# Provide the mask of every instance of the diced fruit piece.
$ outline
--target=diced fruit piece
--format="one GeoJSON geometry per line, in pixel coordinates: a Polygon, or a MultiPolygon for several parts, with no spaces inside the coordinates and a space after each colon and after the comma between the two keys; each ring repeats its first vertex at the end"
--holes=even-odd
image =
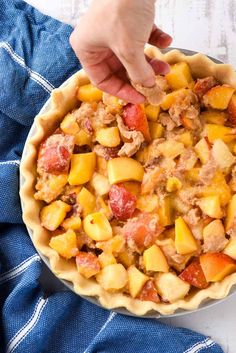
{"type": "Polygon", "coordinates": [[[127,243],[130,249],[136,250],[137,249],[138,251],[153,244],[159,234],[163,231],[163,227],[159,225],[157,216],[153,214],[143,213],[139,213],[135,218],[131,219],[124,225],[123,230],[124,235],[127,240],[127,243]]]}
{"type": "Polygon", "coordinates": [[[109,253],[107,252],[113,253],[116,255],[120,253],[123,249],[125,244],[125,240],[123,236],[119,235],[117,235],[106,241],[98,242],[96,243],[96,247],[102,250],[107,253],[109,253]]]}
{"type": "Polygon", "coordinates": [[[197,79],[197,81],[194,86],[193,91],[197,94],[199,98],[201,98],[213,87],[217,84],[217,82],[215,78],[211,76],[200,79],[197,79]]]}
{"type": "Polygon", "coordinates": [[[72,155],[71,162],[71,167],[68,179],[69,184],[72,185],[78,185],[83,184],[89,181],[92,177],[96,164],[96,156],[95,152],[88,152],[90,153],[74,154],[72,155]]]}
{"type": "Polygon", "coordinates": [[[222,140],[218,139],[216,141],[215,139],[212,149],[212,155],[217,164],[220,169],[227,169],[231,167],[234,162],[235,164],[235,158],[233,155],[230,151],[228,147],[222,140]]]}
{"type": "Polygon", "coordinates": [[[97,172],[105,176],[107,176],[107,160],[104,158],[100,156],[97,156],[97,161],[96,168],[97,172]]]}
{"type": "Polygon", "coordinates": [[[84,230],[88,236],[92,239],[96,241],[104,241],[109,239],[112,238],[112,230],[111,226],[109,222],[104,214],[100,212],[95,212],[97,213],[93,213],[86,216],[83,222],[83,226],[84,230]]]}
{"type": "Polygon", "coordinates": [[[160,123],[152,122],[153,121],[149,122],[149,128],[152,141],[153,139],[157,139],[163,136],[164,132],[164,128],[160,123]]]}
{"type": "Polygon", "coordinates": [[[122,185],[130,192],[135,196],[138,197],[140,195],[141,189],[141,184],[139,182],[131,181],[126,181],[128,182],[123,182],[122,185]]]}
{"type": "Polygon", "coordinates": [[[186,147],[191,147],[193,144],[193,137],[191,133],[191,132],[188,131],[181,134],[177,135],[176,135],[178,142],[184,143],[182,144],[186,147]]]}
{"type": "Polygon", "coordinates": [[[112,291],[121,289],[125,287],[128,281],[127,271],[126,270],[122,264],[112,264],[105,267],[97,274],[96,279],[98,282],[105,290],[112,291]]]}
{"type": "Polygon", "coordinates": [[[219,85],[210,89],[203,97],[203,101],[205,105],[205,106],[210,107],[214,109],[225,110],[228,106],[235,89],[229,86],[225,85],[219,85]]]}
{"type": "Polygon", "coordinates": [[[108,128],[103,128],[99,129],[96,133],[96,140],[102,145],[106,147],[115,147],[119,145],[120,143],[120,138],[119,131],[118,127],[106,127],[108,128]]]}
{"type": "Polygon", "coordinates": [[[148,280],[142,289],[138,297],[141,301],[151,301],[157,303],[161,302],[159,297],[156,289],[152,280],[148,280]]]}
{"type": "Polygon", "coordinates": [[[194,260],[191,264],[187,266],[184,270],[179,276],[179,278],[186,282],[187,282],[191,285],[200,289],[204,289],[205,288],[208,286],[208,282],[207,282],[199,261],[200,260],[194,260]]]}
{"type": "Polygon", "coordinates": [[[165,256],[162,251],[158,246],[154,244],[149,248],[145,250],[143,254],[143,258],[144,264],[146,271],[151,271],[168,272],[169,268],[169,266],[165,257],[165,256]]]}
{"type": "Polygon", "coordinates": [[[128,282],[130,295],[134,298],[138,295],[147,281],[148,281],[149,277],[144,274],[137,269],[137,268],[133,265],[129,267],[127,271],[128,275],[128,282]]]}
{"type": "Polygon", "coordinates": [[[197,182],[199,179],[200,168],[196,167],[197,168],[193,168],[186,172],[186,175],[188,179],[194,182],[197,182]]]}
{"type": "Polygon", "coordinates": [[[197,203],[200,208],[204,214],[205,214],[212,218],[221,218],[223,215],[221,208],[220,201],[220,199],[218,195],[214,195],[206,197],[205,197],[199,200],[197,203]]]}
{"type": "Polygon", "coordinates": [[[205,127],[206,134],[210,143],[213,143],[216,139],[220,139],[224,141],[226,143],[228,143],[236,139],[236,134],[232,128],[220,125],[212,124],[206,124],[205,127]]]}
{"type": "Polygon", "coordinates": [[[202,190],[199,194],[199,196],[207,197],[208,196],[213,196],[218,195],[220,198],[220,202],[222,206],[224,206],[230,201],[231,197],[231,192],[230,188],[227,184],[224,176],[221,172],[217,172],[215,176],[212,180],[212,183],[202,188],[202,190]]]}
{"type": "Polygon", "coordinates": [[[210,156],[210,148],[209,144],[206,139],[207,138],[202,138],[194,147],[194,149],[198,157],[203,164],[204,164],[209,160],[210,156]]]}
{"type": "Polygon", "coordinates": [[[174,91],[170,93],[165,96],[163,102],[161,104],[161,108],[164,110],[168,110],[175,102],[179,97],[183,97],[183,98],[187,97],[190,93],[191,91],[188,89],[183,89],[185,88],[174,91]]]}
{"type": "Polygon", "coordinates": [[[42,226],[51,231],[53,231],[57,229],[64,219],[66,217],[66,213],[70,211],[71,210],[71,206],[60,200],[56,200],[50,204],[46,206],[45,206],[41,209],[40,216],[42,226]]]}
{"type": "Polygon", "coordinates": [[[114,216],[118,219],[123,221],[126,220],[132,216],[136,207],[136,203],[137,199],[132,193],[127,190],[121,185],[112,185],[112,186],[109,193],[109,200],[110,206],[114,216]]]}
{"type": "Polygon", "coordinates": [[[97,194],[97,195],[102,196],[108,194],[111,187],[111,186],[109,183],[108,178],[101,174],[95,172],[92,177],[91,181],[91,185],[95,190],[97,194]]]}
{"type": "Polygon", "coordinates": [[[79,252],[76,257],[76,263],[78,271],[81,275],[87,278],[89,278],[97,274],[100,270],[100,265],[98,259],[96,255],[90,252],[79,252]]]}
{"type": "Polygon", "coordinates": [[[201,266],[207,281],[210,282],[217,282],[222,280],[228,275],[236,271],[236,263],[232,258],[225,254],[221,253],[207,253],[200,256],[200,264],[201,266]]]}
{"type": "Polygon", "coordinates": [[[157,289],[158,294],[160,294],[160,295],[164,301],[169,301],[167,302],[173,303],[180,299],[183,299],[188,293],[190,289],[190,285],[175,275],[175,274],[169,272],[167,273],[160,273],[155,276],[155,285],[157,289]]]}
{"type": "Polygon", "coordinates": [[[236,238],[231,238],[223,251],[223,253],[229,256],[235,260],[236,260],[236,238]]]}
{"type": "Polygon", "coordinates": [[[83,217],[87,217],[86,216],[94,211],[96,204],[96,199],[95,197],[87,188],[83,187],[79,193],[77,197],[77,201],[80,206],[82,207],[82,211],[83,217]]]}
{"type": "Polygon", "coordinates": [[[121,263],[127,268],[134,264],[136,260],[136,257],[134,253],[128,249],[126,249],[122,251],[118,254],[118,261],[121,263]]]}
{"type": "Polygon", "coordinates": [[[174,192],[182,188],[182,182],[176,177],[169,177],[167,180],[166,186],[166,190],[169,192],[174,192]]]}
{"type": "Polygon", "coordinates": [[[236,93],[234,93],[229,103],[227,111],[228,112],[229,120],[229,121],[232,126],[236,126],[236,93]]]}
{"type": "Polygon", "coordinates": [[[77,254],[78,250],[77,245],[77,241],[75,232],[73,230],[69,229],[65,233],[52,237],[49,243],[49,246],[55,250],[58,254],[67,259],[69,259],[77,254]]]}
{"type": "Polygon", "coordinates": [[[104,213],[108,220],[110,220],[113,216],[112,212],[108,205],[106,203],[103,198],[98,196],[97,199],[96,206],[97,204],[97,210],[100,212],[104,213]]]}
{"type": "Polygon", "coordinates": [[[43,171],[49,173],[55,174],[59,174],[67,172],[69,168],[69,165],[74,146],[74,136],[58,134],[54,134],[47,138],[40,146],[38,158],[38,163],[37,167],[38,171],[43,171]]]}
{"type": "Polygon", "coordinates": [[[141,164],[137,161],[131,158],[127,157],[117,157],[119,158],[114,158],[108,161],[107,169],[108,171],[108,177],[110,184],[114,184],[126,181],[132,180],[141,182],[143,178],[144,172],[144,170],[141,164]]]}
{"type": "Polygon", "coordinates": [[[61,225],[65,230],[71,229],[74,230],[79,230],[81,227],[81,218],[78,216],[72,216],[70,217],[65,219],[61,225]]]}
{"type": "Polygon", "coordinates": [[[159,205],[158,212],[160,223],[164,227],[172,224],[173,222],[172,211],[171,198],[168,196],[166,196],[161,202],[159,205]]]}
{"type": "Polygon", "coordinates": [[[78,123],[77,125],[76,116],[70,113],[68,113],[62,121],[60,125],[61,130],[66,134],[74,135],[79,132],[80,129],[78,123]]]}
{"type": "Polygon", "coordinates": [[[109,252],[102,252],[98,257],[99,263],[102,269],[103,268],[107,266],[112,264],[116,264],[116,260],[113,254],[109,252]]]}
{"type": "Polygon", "coordinates": [[[203,120],[205,123],[221,125],[224,125],[226,120],[227,120],[227,114],[224,112],[219,111],[215,110],[208,110],[210,111],[205,111],[201,112],[200,116],[203,120]]]}
{"type": "Polygon", "coordinates": [[[103,92],[103,96],[102,98],[103,102],[106,106],[106,108],[105,108],[108,113],[115,114],[119,114],[121,112],[122,106],[120,102],[119,98],[116,97],[109,94],[105,92],[103,92]]]}
{"type": "Polygon", "coordinates": [[[60,175],[48,174],[44,173],[42,176],[37,179],[37,183],[35,187],[37,191],[34,195],[34,198],[38,200],[42,200],[48,203],[49,203],[56,199],[56,197],[62,193],[63,189],[63,187],[67,184],[68,174],[58,174],[60,175]]]}
{"type": "Polygon", "coordinates": [[[125,124],[129,129],[134,130],[140,131],[143,135],[146,140],[150,142],[150,134],[147,119],[144,108],[141,105],[129,103],[127,105],[123,107],[123,117],[122,117],[125,124]]]}
{"type": "Polygon", "coordinates": [[[189,228],[181,216],[175,220],[175,246],[178,253],[183,255],[191,253],[197,250],[198,248],[197,243],[191,232],[189,228]]]}
{"type": "Polygon", "coordinates": [[[155,194],[148,195],[147,193],[147,195],[143,195],[138,198],[137,201],[136,207],[141,211],[146,212],[151,212],[157,209],[158,207],[158,196],[155,194]]]}
{"type": "Polygon", "coordinates": [[[80,131],[76,133],[75,138],[75,144],[79,146],[88,145],[90,145],[92,140],[92,135],[85,130],[86,129],[81,129],[80,131]]]}
{"type": "Polygon", "coordinates": [[[193,81],[191,74],[190,68],[186,62],[180,62],[170,66],[171,67],[170,72],[165,76],[169,85],[173,91],[184,87],[187,87],[189,83],[193,81]]]}
{"type": "Polygon", "coordinates": [[[164,157],[173,159],[180,155],[180,154],[184,152],[184,145],[181,143],[176,141],[173,145],[173,141],[169,140],[166,140],[158,145],[157,148],[158,152],[160,152],[164,157]]]}
{"type": "Polygon", "coordinates": [[[181,124],[187,129],[191,130],[195,130],[196,128],[196,126],[194,120],[189,118],[183,113],[181,117],[181,124]]]}
{"type": "Polygon", "coordinates": [[[149,120],[154,122],[157,121],[158,115],[159,117],[160,110],[160,106],[156,106],[148,104],[149,105],[145,106],[145,112],[148,119],[149,120]]]}
{"type": "Polygon", "coordinates": [[[228,205],[226,214],[225,225],[226,232],[230,231],[230,229],[234,226],[236,218],[236,194],[234,195],[233,195],[228,205]]]}
{"type": "Polygon", "coordinates": [[[95,102],[93,101],[100,102],[98,101],[102,100],[102,91],[97,88],[91,84],[85,84],[87,85],[80,86],[78,90],[77,96],[78,100],[82,101],[83,102],[95,102]]]}
{"type": "Polygon", "coordinates": [[[210,252],[219,252],[223,250],[228,241],[225,236],[225,230],[221,220],[217,219],[212,221],[203,228],[203,242],[204,240],[203,247],[203,252],[207,253],[210,252]]]}

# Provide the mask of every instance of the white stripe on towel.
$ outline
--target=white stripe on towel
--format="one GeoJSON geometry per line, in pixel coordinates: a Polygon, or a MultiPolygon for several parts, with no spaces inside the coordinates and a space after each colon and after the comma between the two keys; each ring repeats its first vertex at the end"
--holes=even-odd
{"type": "Polygon", "coordinates": [[[30,78],[36,82],[49,93],[55,88],[49,81],[40,74],[34,71],[28,67],[25,63],[24,59],[21,57],[16,53],[14,51],[10,44],[7,42],[0,42],[0,48],[2,48],[6,50],[14,61],[18,63],[21,66],[26,69],[28,73],[30,78]]]}
{"type": "Polygon", "coordinates": [[[27,336],[36,325],[39,320],[43,310],[49,299],[45,299],[41,297],[38,301],[36,305],[33,313],[29,320],[26,323],[14,336],[9,342],[7,346],[6,353],[12,353],[17,347],[27,336]]]}
{"type": "Polygon", "coordinates": [[[1,160],[0,165],[9,165],[7,164],[19,166],[20,164],[20,160],[12,160],[8,161],[2,161],[1,160]]]}
{"type": "MultiPolygon", "coordinates": [[[[97,338],[106,327],[113,319],[117,314],[118,313],[112,312],[111,312],[108,317],[108,318],[98,333],[95,337],[94,339],[97,338]]],[[[87,353],[89,348],[89,347],[83,352],[86,353],[87,353]]]]}
{"type": "Polygon", "coordinates": [[[0,275],[0,284],[1,284],[16,277],[25,271],[32,263],[36,261],[40,261],[40,259],[39,255],[36,254],[28,258],[21,263],[17,266],[10,270],[0,275]]]}
{"type": "Polygon", "coordinates": [[[186,351],[183,353],[197,353],[201,351],[202,349],[209,348],[215,344],[216,343],[209,338],[206,338],[204,341],[198,342],[191,347],[186,351]]]}

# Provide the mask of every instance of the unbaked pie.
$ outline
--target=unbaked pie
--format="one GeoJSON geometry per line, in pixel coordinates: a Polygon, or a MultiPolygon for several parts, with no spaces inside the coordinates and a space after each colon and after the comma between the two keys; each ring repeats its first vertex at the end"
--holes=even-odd
{"type": "Polygon", "coordinates": [[[20,168],[25,181],[21,194],[24,205],[24,222],[33,230],[33,238],[36,248],[49,258],[52,270],[59,277],[73,282],[75,291],[84,295],[97,296],[103,306],[109,308],[123,307],[140,316],[153,309],[163,314],[169,314],[180,308],[190,310],[198,307],[205,298],[225,298],[236,279],[236,74],[229,65],[216,64],[203,55],[186,56],[175,50],[164,55],[150,46],[147,50],[148,55],[165,60],[171,64],[171,71],[165,76],[157,76],[155,88],[141,91],[147,96],[147,103],[142,105],[128,104],[93,87],[82,70],[74,75],[67,86],[55,90],[52,94],[50,107],[47,113],[36,117],[36,133],[26,144],[28,152],[20,168]]]}

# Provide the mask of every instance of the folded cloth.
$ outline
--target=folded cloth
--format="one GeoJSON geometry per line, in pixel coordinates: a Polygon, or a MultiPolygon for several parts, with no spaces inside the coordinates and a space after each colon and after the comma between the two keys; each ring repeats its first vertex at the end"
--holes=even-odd
{"type": "Polygon", "coordinates": [[[25,139],[35,116],[50,95],[51,91],[79,69],[80,65],[69,45],[68,40],[72,28],[42,14],[21,0],[1,0],[0,5],[0,180],[0,302],[1,309],[0,352],[41,353],[47,352],[54,353],[94,352],[109,353],[155,352],[162,353],[186,353],[209,352],[222,353],[221,348],[209,338],[186,329],[170,327],[155,320],[128,317],[105,310],[86,301],[64,287],[47,295],[43,291],[40,278],[42,266],[41,260],[33,246],[22,221],[20,204],[18,194],[19,188],[18,177],[20,160],[25,139]]]}

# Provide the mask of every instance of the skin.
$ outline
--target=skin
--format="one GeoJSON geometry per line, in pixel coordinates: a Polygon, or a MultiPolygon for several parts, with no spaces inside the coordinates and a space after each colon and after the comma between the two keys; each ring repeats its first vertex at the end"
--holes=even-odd
{"type": "Polygon", "coordinates": [[[154,25],[155,7],[155,0],[94,0],[89,9],[71,35],[70,40],[71,45],[92,83],[100,89],[110,94],[118,97],[132,103],[143,103],[146,99],[132,87],[129,82],[139,83],[145,87],[152,87],[155,83],[155,74],[166,74],[169,70],[169,65],[161,61],[154,59],[151,60],[144,55],[144,47],[147,42],[159,48],[165,48],[170,45],[172,38],[154,25]]]}

